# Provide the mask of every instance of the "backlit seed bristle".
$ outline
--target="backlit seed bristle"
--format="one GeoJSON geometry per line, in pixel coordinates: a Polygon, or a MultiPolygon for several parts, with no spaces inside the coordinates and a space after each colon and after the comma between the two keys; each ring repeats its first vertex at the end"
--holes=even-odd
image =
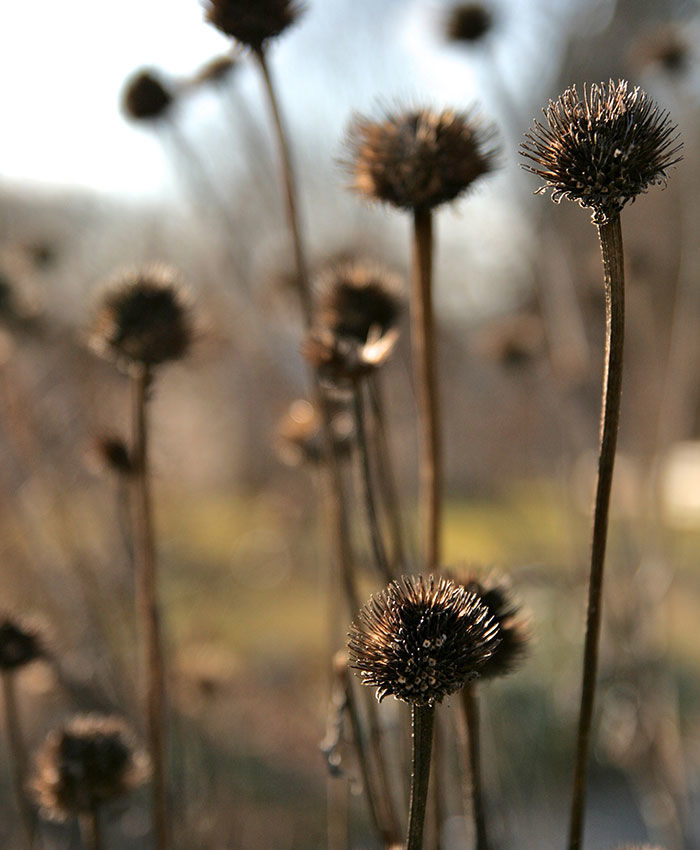
{"type": "Polygon", "coordinates": [[[36,769],[30,785],[38,803],[45,815],[53,819],[62,820],[71,815],[95,811],[99,806],[122,797],[146,781],[148,774],[148,758],[135,746],[132,734],[122,720],[114,716],[82,715],[50,733],[36,757],[36,769]]]}
{"type": "Polygon", "coordinates": [[[491,656],[484,662],[479,671],[481,677],[487,679],[507,675],[517,668],[527,655],[530,638],[528,624],[520,613],[519,605],[514,601],[509,585],[504,580],[493,577],[482,579],[472,577],[463,582],[467,590],[477,595],[499,626],[500,643],[491,656]]]}
{"type": "Polygon", "coordinates": [[[352,177],[352,188],[370,199],[388,203],[405,210],[430,209],[458,198],[480,177],[493,170],[496,151],[493,145],[494,130],[471,115],[451,109],[435,112],[425,108],[389,113],[378,122],[362,116],[356,116],[349,129],[347,139],[349,158],[347,165],[352,177]]]}
{"type": "Polygon", "coordinates": [[[493,25],[493,16],[487,7],[480,3],[465,3],[454,6],[448,11],[445,28],[445,36],[449,42],[474,44],[482,40],[490,31],[493,25]]]}
{"type": "Polygon", "coordinates": [[[189,348],[193,333],[189,304],[174,271],[164,266],[153,266],[145,269],[127,272],[119,276],[108,288],[103,298],[94,323],[91,341],[96,352],[125,366],[138,364],[150,367],[182,358],[189,348]]]}
{"type": "Polygon", "coordinates": [[[371,373],[385,362],[393,351],[397,337],[397,329],[391,329],[382,335],[378,328],[371,333],[364,344],[349,336],[340,336],[325,327],[310,330],[302,346],[302,354],[324,384],[336,387],[343,387],[371,373]]]}
{"type": "Polygon", "coordinates": [[[359,671],[363,683],[377,688],[377,696],[380,701],[388,695],[415,705],[430,705],[440,702],[478,674],[483,666],[497,649],[500,639],[498,624],[478,597],[466,588],[446,578],[431,576],[403,577],[369,600],[361,610],[350,631],[348,645],[351,667],[359,671]]]}
{"type": "Polygon", "coordinates": [[[174,100],[174,95],[158,75],[153,70],[140,70],[127,80],[122,95],[122,105],[124,113],[130,118],[137,121],[154,120],[164,116],[170,109],[174,100]]]}
{"type": "Polygon", "coordinates": [[[361,342],[366,342],[372,328],[378,328],[382,334],[397,324],[403,307],[400,291],[401,285],[398,276],[377,264],[361,260],[344,262],[326,269],[319,275],[318,286],[319,294],[317,314],[319,324],[330,329],[335,335],[351,337],[361,342]]]}
{"type": "Polygon", "coordinates": [[[297,20],[303,9],[302,5],[294,0],[227,0],[204,0],[205,19],[224,34],[257,51],[261,50],[265,42],[279,35],[297,20]]]}
{"type": "Polygon", "coordinates": [[[680,160],[681,145],[676,127],[666,112],[661,112],[639,87],[632,88],[625,80],[611,81],[584,87],[583,98],[579,97],[575,86],[570,87],[544,110],[546,125],[536,121],[521,147],[521,155],[530,161],[522,166],[545,181],[538,194],[551,190],[553,202],[566,198],[592,210],[595,223],[604,223],[651,185],[665,185],[668,169],[680,160]]]}
{"type": "Polygon", "coordinates": [[[44,656],[45,650],[40,628],[23,618],[6,613],[0,613],[0,671],[7,672],[19,669],[44,656]]]}

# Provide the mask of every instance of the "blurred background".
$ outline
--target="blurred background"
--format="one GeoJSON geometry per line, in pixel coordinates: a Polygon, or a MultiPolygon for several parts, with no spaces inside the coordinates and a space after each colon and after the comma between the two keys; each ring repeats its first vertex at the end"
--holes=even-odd
{"type": "MultiPolygon", "coordinates": [[[[114,6],[70,0],[6,7],[0,32],[0,88],[5,113],[0,157],[0,605],[45,619],[58,665],[34,664],[19,680],[29,745],[37,745],[50,726],[77,710],[118,710],[138,726],[131,559],[122,481],[100,467],[97,443],[107,435],[128,436],[128,389],[125,379],[89,351],[85,339],[103,282],[121,268],[158,260],[180,268],[194,300],[199,329],[193,355],[160,375],[152,405],[156,511],[171,683],[173,760],[179,847],[294,849],[326,846],[327,765],[319,747],[328,720],[329,558],[314,496],[316,472],[280,450],[279,419],[308,389],[275,149],[258,71],[244,52],[216,79],[202,70],[230,46],[204,19],[197,0],[125,0],[114,6]],[[156,73],[174,100],[156,120],[129,121],[121,107],[125,80],[144,66],[156,73]]],[[[518,167],[517,144],[543,106],[570,85],[624,77],[644,88],[678,123],[686,149],[664,192],[655,189],[623,212],[628,290],[626,369],[616,478],[586,848],[647,839],[673,849],[698,847],[700,735],[700,295],[700,169],[700,7],[692,0],[518,0],[464,4],[443,0],[309,0],[305,14],[269,51],[298,171],[304,229],[314,270],[339,257],[370,256],[406,275],[410,258],[408,217],[368,205],[348,191],[343,136],[353,113],[376,115],[395,103],[470,108],[499,129],[499,170],[437,216],[436,284],[447,475],[446,561],[455,565],[484,564],[508,575],[531,616],[536,642],[527,664],[514,677],[486,688],[487,793],[500,847],[539,848],[563,843],[579,692],[591,501],[596,458],[604,312],[598,244],[587,211],[532,196],[537,181],[518,167]],[[480,5],[487,23],[481,35],[455,26],[459,8],[480,5]]],[[[406,529],[413,538],[417,490],[415,409],[405,320],[402,339],[384,377],[406,529]]],[[[110,847],[145,847],[145,798],[115,811],[110,847]]],[[[6,750],[0,748],[0,845],[21,847],[6,750]]],[[[350,847],[373,847],[356,768],[348,754],[350,847]]],[[[446,810],[444,850],[469,846],[458,797],[446,810]]],[[[47,832],[57,847],[69,847],[70,829],[53,825],[47,832]]]]}

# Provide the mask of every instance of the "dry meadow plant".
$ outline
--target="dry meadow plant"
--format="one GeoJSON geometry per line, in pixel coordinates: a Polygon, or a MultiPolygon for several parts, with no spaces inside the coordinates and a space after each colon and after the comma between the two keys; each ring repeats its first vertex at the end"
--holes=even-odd
{"type": "Polygon", "coordinates": [[[620,214],[623,208],[651,185],[665,184],[669,168],[680,160],[680,146],[676,127],[667,113],[660,111],[646,93],[622,80],[585,86],[582,98],[573,85],[544,110],[545,125],[536,120],[520,150],[528,162],[523,166],[545,182],[539,193],[550,191],[556,204],[565,198],[591,210],[600,243],[603,265],[606,309],[606,344],[602,394],[600,445],[591,552],[589,593],[580,710],[575,765],[569,843],[570,850],[580,850],[582,845],[587,769],[598,662],[604,566],[610,498],[620,410],[624,332],[624,261],[620,214]]]}
{"type": "Polygon", "coordinates": [[[171,843],[168,795],[166,680],[158,589],[156,549],[151,490],[149,450],[148,402],[156,372],[163,364],[182,358],[187,352],[193,338],[193,326],[188,300],[174,271],[163,265],[123,273],[110,283],[104,294],[93,324],[92,345],[98,353],[113,361],[129,375],[132,393],[132,443],[129,453],[133,470],[131,476],[131,499],[136,575],[136,602],[141,631],[148,739],[153,773],[153,818],[158,850],[167,850],[171,843]]]}

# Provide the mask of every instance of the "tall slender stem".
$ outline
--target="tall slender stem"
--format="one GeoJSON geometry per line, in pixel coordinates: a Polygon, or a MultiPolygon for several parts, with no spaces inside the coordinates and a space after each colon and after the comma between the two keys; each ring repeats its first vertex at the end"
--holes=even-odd
{"type": "Polygon", "coordinates": [[[489,845],[486,824],[483,791],[481,763],[480,728],[480,720],[478,698],[475,684],[467,683],[462,690],[462,705],[465,721],[468,752],[471,808],[473,817],[476,836],[476,850],[489,850],[489,845]]]}
{"type": "Polygon", "coordinates": [[[421,498],[424,524],[425,568],[428,572],[436,570],[440,561],[441,489],[441,449],[432,288],[432,216],[430,210],[418,209],[414,213],[414,233],[411,308],[412,326],[412,345],[414,356],[414,371],[419,411],[421,441],[420,452],[421,498]]]}
{"type": "Polygon", "coordinates": [[[408,828],[407,850],[422,850],[424,825],[429,782],[433,727],[435,710],[434,706],[412,705],[412,712],[413,741],[410,810],[408,828]]]}
{"type": "Polygon", "coordinates": [[[167,850],[170,844],[167,793],[165,690],[165,678],[159,606],[157,596],[156,558],[150,487],[148,444],[147,397],[151,376],[150,370],[144,366],[132,375],[133,452],[135,465],[132,485],[134,520],[136,583],[136,601],[141,630],[145,684],[145,705],[147,720],[147,730],[152,769],[152,808],[157,850],[167,850]]]}
{"type": "Polygon", "coordinates": [[[304,317],[307,327],[311,325],[312,310],[307,261],[305,255],[297,206],[296,181],[285,129],[264,49],[254,51],[263,76],[270,111],[276,133],[282,172],[288,223],[292,240],[297,274],[296,280],[304,317]]]}
{"type": "Polygon", "coordinates": [[[367,521],[376,568],[384,577],[387,582],[391,581],[393,577],[389,566],[384,543],[379,525],[372,481],[366,429],[366,422],[362,383],[358,380],[353,387],[353,404],[356,434],[360,457],[362,485],[367,521]]]}
{"type": "Polygon", "coordinates": [[[86,850],[102,850],[103,847],[98,808],[94,807],[91,811],[82,813],[79,818],[80,830],[82,842],[86,850]]]}
{"type": "Polygon", "coordinates": [[[379,484],[387,514],[392,537],[392,565],[395,572],[400,571],[406,563],[406,559],[401,521],[400,504],[396,489],[396,483],[392,462],[390,442],[387,432],[379,375],[375,373],[369,377],[368,384],[374,436],[376,445],[376,459],[379,484]]]}
{"type": "Polygon", "coordinates": [[[606,307],[606,344],[602,396],[600,446],[593,525],[587,621],[584,654],[581,700],[575,762],[569,840],[569,850],[579,850],[582,846],[587,772],[591,729],[597,673],[602,606],[603,573],[607,536],[609,509],[620,409],[624,332],[624,267],[622,237],[619,214],[610,221],[597,226],[603,263],[606,307]]]}
{"type": "Polygon", "coordinates": [[[27,847],[31,850],[36,846],[35,837],[35,820],[31,806],[24,790],[26,774],[26,755],[19,716],[14,679],[15,674],[11,671],[3,670],[1,675],[5,710],[8,747],[11,756],[15,796],[26,837],[27,847]]]}

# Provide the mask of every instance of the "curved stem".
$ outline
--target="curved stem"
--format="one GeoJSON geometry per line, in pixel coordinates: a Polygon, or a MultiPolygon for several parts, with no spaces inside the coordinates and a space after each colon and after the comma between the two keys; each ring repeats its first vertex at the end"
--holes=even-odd
{"type": "Polygon", "coordinates": [[[389,565],[379,523],[372,484],[369,454],[366,431],[366,420],[364,406],[362,382],[357,381],[353,387],[353,406],[356,432],[361,464],[361,476],[366,515],[376,568],[383,576],[388,583],[393,577],[389,565]]]}
{"type": "Polygon", "coordinates": [[[484,807],[481,762],[480,733],[480,721],[478,699],[475,683],[467,683],[462,690],[462,705],[466,727],[468,753],[471,807],[476,836],[476,850],[488,850],[489,847],[484,807]]]}
{"type": "Polygon", "coordinates": [[[602,396],[600,446],[592,538],[588,607],[584,654],[581,700],[575,762],[569,840],[569,850],[579,850],[582,846],[587,770],[598,661],[599,639],[601,622],[603,573],[607,536],[609,508],[619,420],[624,336],[624,271],[622,237],[619,214],[612,221],[597,225],[603,263],[606,306],[606,346],[602,396]]]}
{"type": "Polygon", "coordinates": [[[263,76],[270,112],[275,129],[279,151],[285,195],[288,224],[293,245],[297,275],[296,280],[306,326],[310,327],[312,319],[312,308],[307,263],[301,233],[297,203],[296,183],[288,141],[264,49],[253,51],[263,76]]]}
{"type": "Polygon", "coordinates": [[[414,371],[419,411],[421,439],[420,453],[421,497],[425,535],[425,570],[429,572],[437,569],[440,559],[441,493],[441,455],[436,356],[432,294],[432,218],[430,210],[417,209],[414,213],[414,233],[411,306],[412,329],[412,346],[414,357],[414,371]]]}
{"type": "Polygon", "coordinates": [[[426,706],[412,705],[413,745],[411,791],[408,833],[407,850],[422,850],[425,816],[429,781],[433,726],[435,710],[434,706],[426,706]]]}
{"type": "Polygon", "coordinates": [[[35,847],[35,823],[33,811],[24,790],[26,775],[26,756],[15,689],[14,672],[3,670],[1,675],[5,710],[8,747],[11,757],[14,788],[17,805],[21,818],[26,837],[27,847],[31,850],[35,847]]]}
{"type": "Polygon", "coordinates": [[[133,500],[136,583],[136,601],[141,630],[141,637],[144,656],[145,702],[149,746],[152,769],[152,810],[157,850],[165,850],[169,847],[165,715],[165,677],[159,607],[157,597],[156,559],[150,487],[148,446],[147,395],[151,377],[150,369],[142,367],[132,377],[133,453],[135,465],[132,487],[133,500]]]}

